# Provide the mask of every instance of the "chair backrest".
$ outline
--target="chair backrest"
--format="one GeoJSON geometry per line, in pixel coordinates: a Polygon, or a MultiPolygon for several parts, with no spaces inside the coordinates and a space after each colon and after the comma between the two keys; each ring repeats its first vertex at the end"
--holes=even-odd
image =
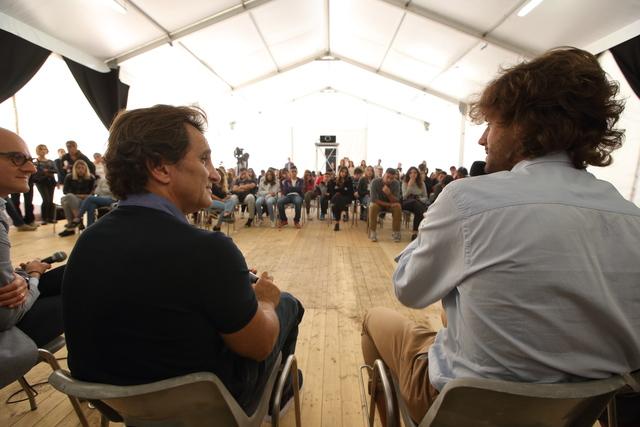
{"type": "Polygon", "coordinates": [[[38,363],[38,350],[36,344],[25,334],[18,327],[13,327],[0,332],[0,388],[12,383],[20,378],[28,372],[32,367],[38,363]]]}
{"type": "Polygon", "coordinates": [[[535,384],[471,378],[453,380],[446,385],[419,425],[419,427],[452,427],[457,426],[474,427],[478,426],[513,427],[592,427],[612,396],[626,384],[622,376],[615,376],[607,379],[576,383],[554,384],[535,384]]]}
{"type": "Polygon", "coordinates": [[[208,372],[198,372],[143,385],[123,386],[84,382],[72,378],[68,372],[56,369],[49,379],[49,383],[58,390],[66,394],[84,399],[101,401],[117,412],[123,418],[126,425],[134,425],[138,427],[188,427],[211,426],[214,419],[217,426],[259,426],[267,412],[269,399],[281,359],[280,355],[265,387],[259,406],[252,416],[247,415],[215,374],[208,372]]]}

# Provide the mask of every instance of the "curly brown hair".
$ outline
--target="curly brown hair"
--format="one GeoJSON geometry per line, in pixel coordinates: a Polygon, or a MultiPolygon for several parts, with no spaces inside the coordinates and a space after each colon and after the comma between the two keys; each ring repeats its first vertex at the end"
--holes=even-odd
{"type": "Polygon", "coordinates": [[[107,172],[107,180],[114,195],[123,200],[130,195],[148,192],[146,186],[149,176],[149,166],[158,166],[161,162],[176,163],[182,159],[188,150],[189,142],[186,125],[191,125],[203,134],[207,123],[206,113],[197,107],[157,105],[152,107],[120,112],[111,125],[107,149],[104,156],[107,172]]]}
{"type": "Polygon", "coordinates": [[[470,117],[477,123],[485,121],[487,116],[495,116],[502,126],[514,128],[522,144],[522,155],[526,158],[535,158],[557,151],[567,151],[575,168],[583,169],[589,166],[608,166],[612,161],[610,153],[621,146],[625,131],[614,128],[624,107],[624,102],[615,98],[619,90],[617,82],[607,80],[606,74],[599,64],[595,56],[586,51],[570,47],[562,47],[551,50],[531,61],[502,70],[500,75],[485,88],[478,101],[471,104],[470,117]]]}

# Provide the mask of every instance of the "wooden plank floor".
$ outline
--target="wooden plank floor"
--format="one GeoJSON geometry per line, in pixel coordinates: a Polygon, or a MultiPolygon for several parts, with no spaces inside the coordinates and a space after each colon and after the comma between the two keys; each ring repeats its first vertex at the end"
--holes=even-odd
{"type": "MultiPolygon", "coordinates": [[[[403,228],[402,243],[392,243],[389,218],[379,232],[379,242],[371,243],[366,236],[366,222],[353,227],[348,223],[341,223],[341,231],[334,232],[333,227],[316,219],[307,223],[300,231],[290,226],[280,230],[265,226],[246,229],[239,218],[231,236],[243,252],[249,265],[261,271],[266,270],[273,274],[276,284],[283,290],[293,294],[302,301],[306,311],[301,327],[296,354],[304,374],[304,385],[302,405],[302,420],[305,427],[363,426],[363,422],[358,377],[359,366],[363,363],[360,348],[360,332],[363,313],[370,307],[383,306],[393,308],[419,322],[428,324],[435,329],[441,327],[438,305],[419,311],[401,306],[394,297],[390,279],[394,268],[393,258],[409,241],[410,231],[403,228]]],[[[68,400],[47,384],[38,387],[38,409],[30,412],[28,402],[5,404],[8,396],[20,389],[17,382],[0,390],[0,426],[79,426],[78,421],[68,400]]],[[[77,237],[58,238],[53,232],[50,224],[32,232],[11,232],[12,255],[15,265],[36,256],[43,257],[59,250],[71,251],[77,237]]],[[[45,381],[51,369],[41,363],[26,376],[31,384],[45,381]]],[[[83,405],[92,425],[99,425],[99,413],[83,405]]],[[[283,418],[282,426],[294,426],[293,410],[283,418]]],[[[67,354],[63,350],[56,355],[63,358],[67,354]]]]}

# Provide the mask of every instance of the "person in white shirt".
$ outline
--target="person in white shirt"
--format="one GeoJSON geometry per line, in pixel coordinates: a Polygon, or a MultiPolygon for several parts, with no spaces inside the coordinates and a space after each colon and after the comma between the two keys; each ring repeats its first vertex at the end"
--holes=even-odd
{"type": "Polygon", "coordinates": [[[593,54],[574,48],[561,48],[507,70],[489,84],[471,110],[473,120],[487,122],[487,128],[479,142],[486,150],[486,175],[452,182],[444,189],[420,225],[418,237],[398,257],[392,283],[398,300],[408,307],[422,308],[442,300],[448,322],[437,334],[386,308],[373,308],[364,317],[362,344],[364,359],[368,364],[381,357],[399,381],[400,392],[415,420],[420,420],[445,384],[455,378],[489,378],[536,383],[572,382],[603,378],[640,369],[640,244],[640,208],[623,198],[611,184],[597,179],[585,170],[588,165],[608,166],[612,160],[610,153],[621,145],[624,132],[614,128],[624,104],[616,99],[618,84],[609,81],[593,54]]]}

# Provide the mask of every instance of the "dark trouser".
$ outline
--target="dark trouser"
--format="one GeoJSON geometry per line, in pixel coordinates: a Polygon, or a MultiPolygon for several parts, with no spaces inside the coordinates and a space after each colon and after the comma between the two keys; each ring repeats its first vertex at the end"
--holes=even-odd
{"type": "Polygon", "coordinates": [[[286,221],[287,219],[285,211],[285,205],[289,203],[293,203],[295,211],[294,222],[297,223],[300,221],[301,215],[301,211],[303,202],[303,198],[298,194],[290,194],[279,198],[277,202],[279,218],[282,221],[286,221]]]}
{"type": "Polygon", "coordinates": [[[60,292],[65,266],[61,266],[45,273],[39,282],[38,288],[40,291],[40,295],[31,308],[27,311],[22,319],[16,326],[26,334],[40,347],[46,344],[63,333],[62,304],[60,292]]]}
{"type": "Polygon", "coordinates": [[[321,213],[322,215],[326,215],[328,208],[329,196],[327,195],[321,195],[320,198],[321,213]]]}
{"type": "Polygon", "coordinates": [[[402,201],[402,209],[408,211],[412,212],[414,217],[413,220],[413,231],[417,231],[420,223],[423,218],[423,216],[427,209],[427,205],[419,200],[415,199],[410,199],[402,201]]]}
{"type": "Polygon", "coordinates": [[[335,219],[338,221],[340,220],[340,215],[342,211],[348,211],[348,205],[352,202],[352,198],[341,194],[336,194],[331,198],[332,206],[332,211],[335,219]]]}
{"type": "MultiPolygon", "coordinates": [[[[29,224],[33,223],[35,219],[34,212],[34,207],[32,202],[33,196],[33,182],[29,181],[29,192],[22,193],[24,198],[25,209],[24,222],[29,224]]],[[[20,193],[11,193],[11,199],[14,205],[19,212],[20,210],[20,193]]]]}
{"type": "Polygon", "coordinates": [[[25,224],[21,214],[16,208],[12,201],[8,196],[5,200],[6,202],[6,210],[13,223],[13,225],[17,227],[21,226],[25,224]]]}
{"type": "Polygon", "coordinates": [[[245,366],[239,369],[240,375],[244,377],[243,382],[246,386],[237,400],[240,405],[245,411],[249,415],[253,413],[257,407],[264,388],[270,374],[275,364],[278,355],[281,351],[283,363],[289,355],[294,354],[295,350],[298,333],[298,326],[302,319],[304,313],[304,309],[301,303],[294,297],[284,291],[281,295],[280,302],[276,310],[280,325],[280,331],[273,350],[269,356],[263,362],[258,362],[247,359],[243,359],[245,366]]]}
{"type": "Polygon", "coordinates": [[[55,215],[55,206],[53,200],[54,193],[55,189],[55,182],[53,179],[40,182],[35,184],[42,198],[41,213],[42,220],[48,222],[53,222],[55,215]]]}

